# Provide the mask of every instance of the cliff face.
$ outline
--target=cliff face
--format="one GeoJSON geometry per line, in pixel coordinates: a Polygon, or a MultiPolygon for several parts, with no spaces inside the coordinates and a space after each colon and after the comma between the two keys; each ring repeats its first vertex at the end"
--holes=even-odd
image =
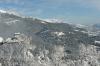
{"type": "Polygon", "coordinates": [[[0,66],[100,66],[100,36],[96,35],[95,36],[93,32],[90,32],[87,30],[83,28],[81,28],[65,23],[50,23],[42,20],[30,18],[25,18],[10,14],[4,13],[2,14],[0,14],[0,34],[2,41],[0,41],[0,66]]]}

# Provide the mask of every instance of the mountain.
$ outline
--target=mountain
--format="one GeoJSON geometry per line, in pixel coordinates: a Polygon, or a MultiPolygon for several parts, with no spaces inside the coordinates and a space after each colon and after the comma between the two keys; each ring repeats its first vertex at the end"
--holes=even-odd
{"type": "Polygon", "coordinates": [[[14,14],[4,13],[1,12],[0,15],[0,66],[100,66],[100,36],[92,34],[90,34],[89,30],[86,29],[82,27],[80,29],[80,26],[73,25],[66,23],[64,23],[54,22],[54,19],[53,22],[54,23],[39,19],[38,18],[22,17],[14,14]]]}
{"type": "Polygon", "coordinates": [[[93,26],[97,28],[100,28],[100,24],[94,24],[93,26]]]}

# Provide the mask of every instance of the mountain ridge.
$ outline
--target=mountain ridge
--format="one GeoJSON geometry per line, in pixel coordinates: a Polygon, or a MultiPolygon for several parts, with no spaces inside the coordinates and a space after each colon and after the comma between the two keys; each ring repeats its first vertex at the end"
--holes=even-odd
{"type": "Polygon", "coordinates": [[[55,22],[55,23],[44,21],[46,20],[41,20],[37,18],[33,18],[27,17],[23,18],[16,15],[4,13],[0,14],[0,35],[3,39],[0,43],[0,65],[3,66],[100,66],[100,36],[96,34],[95,36],[94,33],[95,32],[91,32],[83,27],[77,26],[72,24],[55,22]]]}

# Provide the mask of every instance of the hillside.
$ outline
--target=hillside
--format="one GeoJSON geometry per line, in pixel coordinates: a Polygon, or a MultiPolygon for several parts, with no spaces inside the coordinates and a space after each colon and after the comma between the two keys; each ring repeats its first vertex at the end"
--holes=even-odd
{"type": "Polygon", "coordinates": [[[41,20],[37,18],[23,17],[13,14],[5,12],[3,14],[1,11],[0,16],[0,37],[4,38],[2,39],[4,40],[0,42],[0,66],[100,66],[100,36],[96,35],[94,35],[94,33],[84,28],[77,27],[76,25],[73,25],[65,23],[54,23],[41,20]]]}

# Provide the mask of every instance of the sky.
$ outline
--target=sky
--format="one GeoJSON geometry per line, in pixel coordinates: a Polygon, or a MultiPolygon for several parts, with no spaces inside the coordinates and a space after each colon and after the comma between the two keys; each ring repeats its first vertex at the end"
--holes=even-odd
{"type": "Polygon", "coordinates": [[[76,23],[87,24],[100,23],[100,0],[0,0],[0,9],[9,9],[14,10],[22,14],[27,16],[31,16],[39,18],[48,19],[55,19],[53,18],[65,20],[67,22],[72,23],[76,23]]]}

